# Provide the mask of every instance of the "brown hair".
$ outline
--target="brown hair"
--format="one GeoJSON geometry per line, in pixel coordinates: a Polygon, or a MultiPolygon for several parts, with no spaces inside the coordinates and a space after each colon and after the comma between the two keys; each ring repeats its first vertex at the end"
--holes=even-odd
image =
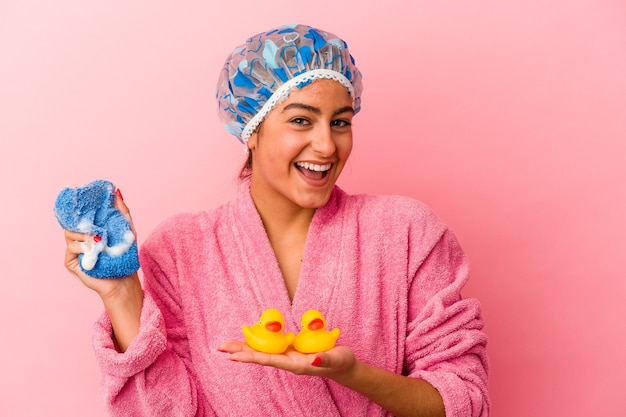
{"type": "Polygon", "coordinates": [[[247,154],[247,158],[239,173],[239,180],[242,181],[249,179],[252,173],[252,154],[250,150],[248,150],[247,154]]]}

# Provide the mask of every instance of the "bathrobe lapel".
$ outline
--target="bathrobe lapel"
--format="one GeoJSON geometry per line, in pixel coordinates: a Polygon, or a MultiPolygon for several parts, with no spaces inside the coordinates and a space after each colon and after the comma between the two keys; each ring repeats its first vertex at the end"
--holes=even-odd
{"type": "Polygon", "coordinates": [[[342,218],[338,205],[338,196],[340,192],[336,187],[327,204],[317,210],[312,220],[306,239],[304,256],[297,289],[292,304],[292,312],[300,328],[300,318],[303,312],[310,309],[316,309],[326,315],[332,306],[334,290],[341,276],[343,227],[342,218]]]}
{"type": "Polygon", "coordinates": [[[236,233],[236,238],[240,239],[239,243],[242,261],[246,264],[246,271],[250,271],[246,280],[252,291],[258,305],[261,309],[274,308],[279,309],[284,315],[286,326],[290,327],[291,318],[287,316],[291,308],[289,297],[279,266],[258,212],[250,194],[249,185],[245,184],[240,191],[236,203],[236,211],[234,216],[236,233]]]}
{"type": "MultiPolygon", "coordinates": [[[[286,330],[296,333],[300,330],[301,314],[308,309],[318,309],[323,312],[328,310],[339,269],[337,259],[341,234],[341,225],[336,214],[336,189],[327,205],[317,210],[312,221],[307,237],[302,268],[295,296],[291,302],[276,258],[261,220],[250,195],[248,187],[243,187],[237,200],[235,217],[238,221],[234,227],[242,253],[242,259],[250,272],[248,283],[260,312],[267,308],[277,308],[283,313],[286,330]]],[[[286,392],[293,392],[296,399],[295,391],[302,390],[302,398],[308,398],[307,405],[312,410],[323,411],[325,416],[334,417],[340,415],[327,384],[323,378],[298,376],[298,380],[307,383],[293,384],[291,378],[281,378],[286,392]],[[315,392],[316,396],[310,396],[310,392],[315,392]]]]}
{"type": "Polygon", "coordinates": [[[308,309],[317,309],[324,313],[329,310],[336,281],[340,277],[342,237],[342,224],[338,206],[341,191],[335,188],[328,203],[317,210],[312,220],[306,240],[303,262],[295,295],[292,302],[289,297],[279,266],[260,217],[255,207],[247,185],[241,190],[238,200],[238,232],[242,239],[241,246],[251,274],[250,283],[259,306],[263,308],[277,308],[283,312],[287,329],[296,332],[300,327],[301,314],[308,309]]]}

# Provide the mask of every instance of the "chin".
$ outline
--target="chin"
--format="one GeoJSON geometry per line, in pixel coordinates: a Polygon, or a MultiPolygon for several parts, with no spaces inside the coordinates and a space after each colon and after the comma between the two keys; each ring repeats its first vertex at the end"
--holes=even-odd
{"type": "Polygon", "coordinates": [[[332,188],[328,191],[325,191],[322,195],[321,193],[314,195],[302,196],[295,201],[300,206],[304,208],[315,209],[319,208],[327,204],[331,196],[332,188]]]}

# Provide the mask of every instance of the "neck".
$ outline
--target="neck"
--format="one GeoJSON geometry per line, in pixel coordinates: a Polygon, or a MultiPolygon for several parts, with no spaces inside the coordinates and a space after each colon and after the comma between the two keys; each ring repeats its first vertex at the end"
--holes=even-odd
{"type": "Polygon", "coordinates": [[[315,208],[304,208],[297,205],[291,201],[273,198],[262,192],[255,192],[255,187],[251,187],[250,192],[256,208],[259,213],[267,233],[272,242],[286,235],[298,234],[302,236],[306,235],[308,228],[316,210],[315,208]]]}

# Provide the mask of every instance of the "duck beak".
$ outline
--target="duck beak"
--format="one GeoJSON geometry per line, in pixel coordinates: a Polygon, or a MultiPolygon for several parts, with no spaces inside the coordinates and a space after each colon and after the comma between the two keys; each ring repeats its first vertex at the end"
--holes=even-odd
{"type": "Polygon", "coordinates": [[[275,332],[280,332],[282,328],[282,326],[280,322],[276,321],[271,321],[266,324],[266,328],[268,331],[275,332]]]}
{"type": "Polygon", "coordinates": [[[324,325],[323,320],[316,318],[317,319],[313,319],[308,325],[308,328],[311,330],[318,330],[323,329],[324,325]]]}

